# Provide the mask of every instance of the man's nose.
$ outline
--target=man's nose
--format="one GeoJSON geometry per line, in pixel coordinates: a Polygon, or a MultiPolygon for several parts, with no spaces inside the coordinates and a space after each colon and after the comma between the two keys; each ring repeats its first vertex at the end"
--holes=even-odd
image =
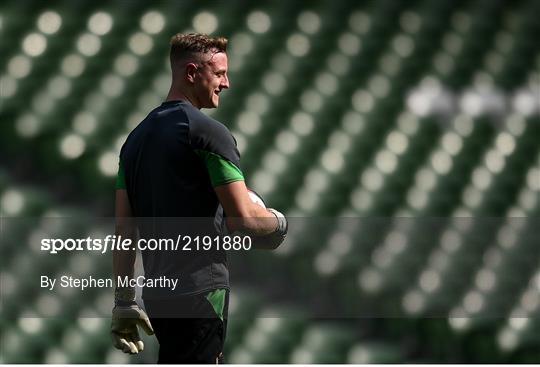
{"type": "Polygon", "coordinates": [[[230,87],[230,83],[227,75],[225,75],[222,79],[221,83],[221,87],[225,89],[228,89],[230,87]]]}

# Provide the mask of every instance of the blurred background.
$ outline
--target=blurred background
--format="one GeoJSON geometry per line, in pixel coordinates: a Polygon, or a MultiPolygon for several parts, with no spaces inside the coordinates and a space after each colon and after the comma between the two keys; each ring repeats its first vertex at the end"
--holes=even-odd
{"type": "Polygon", "coordinates": [[[33,277],[45,271],[109,274],[110,263],[77,254],[45,261],[24,246],[46,230],[65,234],[96,217],[112,216],[118,153],[128,133],[164,98],[169,88],[168,41],[174,33],[192,31],[228,36],[231,89],[222,94],[220,109],[204,111],[228,126],[238,142],[247,181],[269,204],[298,219],[283,249],[264,256],[261,269],[272,271],[271,263],[294,271],[291,284],[334,291],[336,299],[362,303],[382,298],[395,307],[394,317],[306,317],[301,304],[269,304],[263,287],[251,287],[233,279],[226,356],[231,363],[261,363],[540,362],[540,238],[538,231],[540,176],[540,2],[535,0],[313,1],[238,1],[216,2],[186,1],[4,1],[0,6],[0,153],[1,273],[0,363],[154,363],[157,349],[154,339],[147,339],[147,352],[132,358],[111,347],[108,318],[87,317],[94,309],[111,310],[110,290],[58,296],[32,290],[33,277]],[[56,217],[53,230],[45,219],[56,217]],[[304,218],[325,218],[324,223],[304,218]],[[287,317],[274,317],[283,309],[287,317]]]}

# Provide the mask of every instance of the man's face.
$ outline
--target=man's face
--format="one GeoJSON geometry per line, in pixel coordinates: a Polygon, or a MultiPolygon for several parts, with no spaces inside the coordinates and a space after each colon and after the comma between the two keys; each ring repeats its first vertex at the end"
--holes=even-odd
{"type": "Polygon", "coordinates": [[[199,108],[216,108],[219,104],[219,95],[222,90],[229,88],[229,82],[227,74],[228,64],[227,56],[224,52],[214,53],[211,59],[198,69],[194,85],[195,89],[195,95],[199,108]]]}

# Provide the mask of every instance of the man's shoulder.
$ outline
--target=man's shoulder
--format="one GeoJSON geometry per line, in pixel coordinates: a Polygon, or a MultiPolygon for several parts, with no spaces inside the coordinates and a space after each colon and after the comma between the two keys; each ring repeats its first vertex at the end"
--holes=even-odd
{"type": "Polygon", "coordinates": [[[229,135],[231,134],[228,128],[221,122],[205,114],[198,109],[190,105],[186,107],[186,112],[190,121],[190,130],[192,134],[215,134],[219,135],[224,134],[229,135]]]}
{"type": "Polygon", "coordinates": [[[148,113],[127,135],[121,150],[124,150],[126,146],[132,145],[133,146],[139,146],[141,139],[145,139],[149,136],[156,136],[151,133],[159,130],[168,131],[163,129],[166,126],[171,126],[170,122],[178,123],[183,121],[187,127],[188,118],[184,108],[180,105],[171,104],[167,105],[163,104],[158,106],[148,113]]]}

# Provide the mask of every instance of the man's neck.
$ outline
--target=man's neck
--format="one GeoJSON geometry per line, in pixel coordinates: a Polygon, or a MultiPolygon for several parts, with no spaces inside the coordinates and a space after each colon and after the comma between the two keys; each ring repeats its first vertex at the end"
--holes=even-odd
{"type": "Polygon", "coordinates": [[[190,103],[195,107],[199,109],[200,109],[194,101],[194,100],[187,95],[181,92],[177,91],[176,91],[171,88],[171,89],[168,94],[165,101],[169,101],[184,100],[190,103]]]}

